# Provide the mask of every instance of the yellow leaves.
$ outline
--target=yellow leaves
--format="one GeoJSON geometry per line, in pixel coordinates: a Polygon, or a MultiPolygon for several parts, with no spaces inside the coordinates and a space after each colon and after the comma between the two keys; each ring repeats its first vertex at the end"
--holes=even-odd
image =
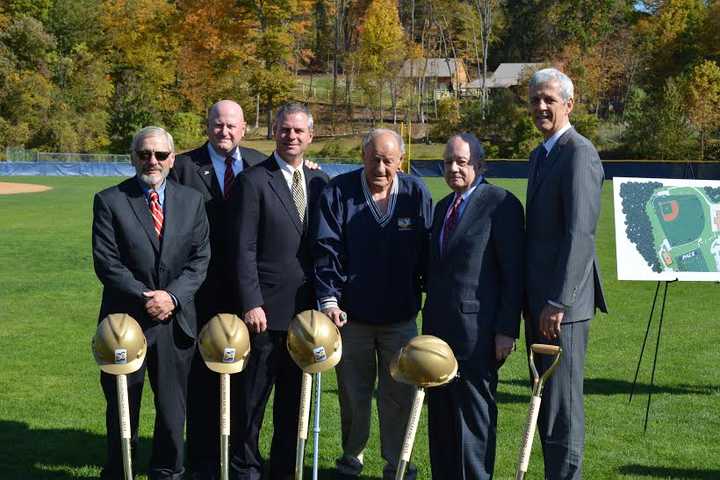
{"type": "Polygon", "coordinates": [[[707,130],[715,128],[720,128],[720,67],[713,61],[706,60],[693,68],[689,76],[687,85],[689,105],[688,116],[693,124],[700,130],[707,130]]]}
{"type": "MultiPolygon", "coordinates": [[[[370,4],[359,34],[359,46],[356,56],[361,71],[370,75],[387,75],[391,67],[402,59],[405,49],[405,34],[399,20],[397,8],[394,0],[373,0],[370,4]]],[[[395,65],[397,69],[400,65],[395,65]]]]}

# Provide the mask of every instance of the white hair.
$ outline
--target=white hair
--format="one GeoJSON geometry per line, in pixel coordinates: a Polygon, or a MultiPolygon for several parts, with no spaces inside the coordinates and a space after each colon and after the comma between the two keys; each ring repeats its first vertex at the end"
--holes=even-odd
{"type": "Polygon", "coordinates": [[[574,97],[574,88],[572,80],[566,75],[560,71],[554,68],[545,68],[535,72],[530,79],[529,84],[530,89],[536,88],[547,83],[555,81],[559,83],[562,100],[566,102],[574,97]]]}
{"type": "Polygon", "coordinates": [[[154,126],[147,126],[138,131],[134,136],[131,143],[131,154],[135,157],[135,151],[143,140],[149,137],[164,136],[171,152],[174,152],[174,143],[173,138],[169,132],[160,127],[154,126]]]}
{"type": "Polygon", "coordinates": [[[405,155],[405,147],[404,142],[401,136],[395,131],[390,129],[382,128],[374,128],[369,131],[364,137],[361,145],[362,153],[364,154],[368,145],[376,138],[381,135],[385,134],[389,134],[394,137],[399,147],[401,155],[405,155]]]}

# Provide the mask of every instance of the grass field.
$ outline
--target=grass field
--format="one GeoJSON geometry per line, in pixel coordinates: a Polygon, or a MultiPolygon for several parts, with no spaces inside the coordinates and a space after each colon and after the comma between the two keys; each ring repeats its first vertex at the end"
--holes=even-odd
{"type": "MultiPolygon", "coordinates": [[[[0,438],[0,479],[86,479],[96,476],[104,458],[104,402],[90,348],[100,297],[100,286],[92,270],[90,235],[92,193],[118,182],[116,178],[55,177],[0,177],[0,181],[43,183],[54,189],[43,193],[0,196],[0,438]]],[[[607,181],[603,193],[603,206],[597,244],[611,314],[595,318],[591,332],[585,384],[586,392],[587,435],[584,479],[672,478],[720,479],[720,346],[719,285],[704,283],[675,283],[670,285],[647,434],[642,430],[657,323],[653,323],[635,400],[627,401],[655,287],[652,283],[616,281],[611,183],[607,181]]],[[[526,365],[519,348],[501,371],[498,399],[500,411],[496,479],[513,478],[529,395],[526,365]]],[[[334,373],[325,374],[321,442],[321,479],[332,478],[333,459],[340,454],[339,417],[334,373]]],[[[142,405],[140,457],[136,467],[141,474],[148,462],[153,413],[149,385],[142,405]]],[[[423,417],[412,457],[419,467],[419,478],[430,479],[425,421],[423,417]]],[[[379,478],[382,468],[377,437],[377,425],[373,426],[363,478],[379,478]]],[[[542,479],[542,460],[537,439],[527,479],[542,479]]],[[[525,181],[500,179],[498,183],[524,199],[525,181]]],[[[427,180],[437,200],[447,191],[441,179],[427,180]]],[[[266,423],[263,436],[266,450],[271,426],[266,423]]]]}

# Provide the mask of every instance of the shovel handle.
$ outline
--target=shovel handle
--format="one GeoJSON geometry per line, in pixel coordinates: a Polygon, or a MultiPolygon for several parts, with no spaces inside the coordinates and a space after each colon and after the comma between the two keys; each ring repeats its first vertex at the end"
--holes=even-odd
{"type": "Polygon", "coordinates": [[[220,375],[220,435],[230,435],[230,374],[224,373],[220,375]]]}
{"type": "Polygon", "coordinates": [[[132,472],[131,447],[130,441],[131,439],[131,431],[129,409],[129,403],[127,385],[127,378],[125,374],[117,375],[117,384],[118,410],[120,425],[120,431],[122,451],[124,475],[125,480],[132,480],[133,477],[132,472]]]}
{"type": "Polygon", "coordinates": [[[308,434],[308,428],[312,387],[312,375],[303,371],[302,376],[302,380],[300,404],[300,409],[298,419],[298,425],[296,451],[295,476],[295,480],[301,480],[303,475],[304,454],[305,446],[308,434]]]}
{"type": "Polygon", "coordinates": [[[541,401],[541,397],[536,395],[532,395],[530,404],[525,432],[522,443],[521,448],[516,475],[516,480],[522,480],[528,469],[532,447],[541,401]]]}
{"type": "Polygon", "coordinates": [[[409,463],[414,443],[425,394],[424,389],[418,387],[415,396],[407,426],[397,470],[395,480],[402,480],[404,476],[407,465],[409,463]]]}
{"type": "Polygon", "coordinates": [[[544,344],[532,344],[531,347],[532,350],[537,353],[547,355],[555,355],[559,353],[561,349],[559,346],[544,344]]]}
{"type": "Polygon", "coordinates": [[[222,373],[220,376],[220,466],[221,480],[228,480],[229,476],[229,447],[230,425],[230,374],[222,373]]]}

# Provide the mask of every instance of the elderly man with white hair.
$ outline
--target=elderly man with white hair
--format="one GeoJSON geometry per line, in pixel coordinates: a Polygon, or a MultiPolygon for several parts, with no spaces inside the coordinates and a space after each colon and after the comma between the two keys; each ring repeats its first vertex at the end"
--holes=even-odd
{"type": "MultiPolygon", "coordinates": [[[[595,233],[601,205],[600,197],[604,175],[602,164],[595,147],[571,126],[570,117],[574,104],[572,81],[560,71],[550,68],[537,71],[529,81],[529,109],[536,127],[543,134],[544,142],[531,152],[526,207],[526,343],[552,343],[563,348],[563,357],[553,378],[545,388],[538,423],[545,464],[545,479],[580,479],[584,445],[583,375],[590,321],[597,310],[607,312],[595,249],[595,233]]],[[[549,367],[549,359],[543,358],[538,361],[540,373],[549,367]]]]}
{"type": "MultiPolygon", "coordinates": [[[[362,144],[363,169],[336,176],[325,188],[320,199],[319,224],[316,229],[314,250],[316,292],[322,309],[340,328],[343,340],[343,357],[337,368],[341,417],[343,456],[336,461],[338,478],[358,478],[363,467],[363,454],[369,435],[372,397],[377,377],[381,453],[386,463],[383,475],[386,480],[394,478],[414,392],[412,387],[394,382],[389,373],[390,358],[417,333],[416,317],[421,305],[421,291],[426,261],[432,212],[431,194],[420,179],[398,172],[405,152],[402,138],[390,129],[375,129],[368,133],[362,144]]],[[[406,478],[415,478],[416,470],[411,464],[406,478]]]]}

